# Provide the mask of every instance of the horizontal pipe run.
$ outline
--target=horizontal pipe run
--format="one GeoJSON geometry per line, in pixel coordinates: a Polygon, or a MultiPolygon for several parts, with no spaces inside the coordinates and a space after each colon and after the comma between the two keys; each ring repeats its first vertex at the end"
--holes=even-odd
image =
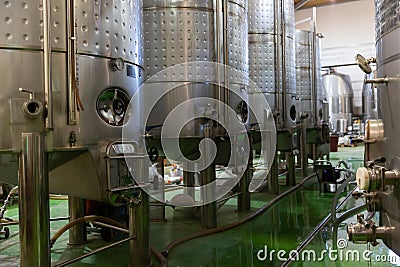
{"type": "Polygon", "coordinates": [[[133,239],[135,238],[133,237],[129,237],[125,239],[124,239],[109,245],[96,249],[90,252],[73,259],[64,261],[60,263],[54,265],[54,267],[61,267],[66,266],[81,260],[98,253],[114,247],[120,245],[133,239]]]}

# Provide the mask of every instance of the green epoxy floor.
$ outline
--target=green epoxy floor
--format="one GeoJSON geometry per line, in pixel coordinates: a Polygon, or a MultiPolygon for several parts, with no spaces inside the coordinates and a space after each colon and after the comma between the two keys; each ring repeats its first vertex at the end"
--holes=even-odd
{"type": "MultiPolygon", "coordinates": [[[[277,259],[276,255],[263,261],[256,258],[259,251],[267,247],[267,251],[276,250],[283,250],[288,253],[297,247],[313,229],[329,212],[333,195],[328,193],[320,194],[316,180],[311,180],[298,190],[280,201],[270,209],[250,222],[231,230],[187,242],[171,250],[168,258],[169,262],[168,266],[190,267],[195,266],[280,266],[282,262],[277,259]]],[[[163,249],[169,242],[192,233],[200,231],[200,220],[192,216],[194,210],[166,208],[166,222],[151,222],[151,244],[159,250],[163,249]]],[[[97,233],[89,234],[89,241],[86,245],[78,246],[68,246],[68,233],[64,233],[52,249],[52,264],[78,256],[106,244],[97,233]]],[[[120,246],[87,258],[69,266],[127,266],[129,258],[128,244],[120,246]]],[[[0,266],[19,266],[18,226],[11,226],[11,238],[4,240],[0,240],[0,266]]],[[[316,261],[297,261],[290,266],[399,266],[400,259],[396,259],[398,264],[375,262],[338,260],[334,261],[325,256],[324,260],[316,261]]],[[[354,148],[339,148],[339,152],[330,154],[334,166],[338,160],[345,160],[352,164],[353,170],[362,165],[363,147],[354,148]]],[[[250,213],[236,213],[236,200],[231,198],[218,212],[218,226],[241,220],[250,213]]],[[[321,250],[332,248],[332,226],[328,224],[305,249],[315,251],[318,255],[321,250]]],[[[51,200],[51,217],[61,217],[67,215],[67,200],[51,200]]],[[[268,203],[274,196],[263,193],[252,195],[252,203],[253,211],[268,203]]],[[[390,251],[382,244],[370,249],[374,256],[379,255],[389,255],[390,251]]],[[[18,220],[18,208],[14,206],[7,211],[6,216],[18,220]]],[[[52,234],[66,222],[59,221],[50,223],[52,234]]],[[[348,244],[348,249],[364,252],[366,245],[358,245],[348,244]]],[[[360,203],[352,199],[347,202],[342,211],[352,208],[360,203]]],[[[346,238],[345,223],[339,226],[338,238],[346,238]]],[[[287,189],[282,178],[281,193],[287,189]]],[[[151,259],[155,267],[159,265],[156,259],[151,259]]],[[[345,221],[354,222],[355,218],[345,221]]]]}

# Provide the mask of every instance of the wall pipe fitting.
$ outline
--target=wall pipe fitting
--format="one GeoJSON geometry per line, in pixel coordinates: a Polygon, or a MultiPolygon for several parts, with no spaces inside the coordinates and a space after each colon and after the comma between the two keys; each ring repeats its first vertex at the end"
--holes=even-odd
{"type": "Polygon", "coordinates": [[[349,241],[350,241],[356,244],[365,244],[370,242],[373,245],[377,245],[377,239],[379,239],[386,240],[387,238],[391,233],[394,229],[394,227],[377,227],[374,225],[368,227],[364,224],[358,223],[354,223],[347,226],[347,232],[349,241]]]}
{"type": "Polygon", "coordinates": [[[365,79],[364,82],[364,83],[369,84],[387,84],[390,80],[390,79],[386,77],[384,78],[369,79],[365,79]]]}

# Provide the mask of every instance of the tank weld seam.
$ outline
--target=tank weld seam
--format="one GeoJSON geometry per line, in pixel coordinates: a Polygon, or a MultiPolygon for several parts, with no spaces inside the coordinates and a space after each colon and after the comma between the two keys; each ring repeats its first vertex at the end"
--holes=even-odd
{"type": "Polygon", "coordinates": [[[246,10],[247,13],[247,8],[243,5],[239,3],[235,2],[231,0],[227,1],[238,6],[246,10]]]}
{"type": "MultiPolygon", "coordinates": [[[[39,52],[43,52],[43,49],[39,48],[28,48],[14,47],[4,46],[0,46],[0,50],[6,50],[23,51],[28,51],[39,52]]],[[[57,53],[66,53],[66,50],[52,49],[52,52],[57,53]]]]}
{"type": "MultiPolygon", "coordinates": [[[[76,54],[82,56],[89,56],[97,58],[108,59],[115,59],[115,57],[100,55],[99,55],[88,53],[77,52],[76,54]]],[[[124,59],[123,59],[125,63],[131,64],[136,66],[142,69],[143,70],[145,70],[145,67],[140,65],[139,63],[134,62],[124,59]]]]}
{"type": "Polygon", "coordinates": [[[393,27],[384,32],[380,34],[377,34],[377,40],[376,44],[378,44],[380,42],[382,38],[391,33],[399,28],[400,28],[400,25],[395,26],[397,27],[393,27]]]}
{"type": "Polygon", "coordinates": [[[382,66],[383,65],[388,64],[392,62],[396,61],[400,59],[400,53],[398,53],[396,54],[386,58],[380,62],[382,66]]]}
{"type": "Polygon", "coordinates": [[[274,35],[274,36],[278,34],[270,32],[250,32],[247,34],[252,35],[274,35]]]}
{"type": "Polygon", "coordinates": [[[185,9],[197,11],[203,11],[214,12],[215,10],[214,8],[200,7],[192,7],[174,6],[167,6],[169,7],[161,6],[154,6],[150,7],[145,7],[144,6],[143,11],[160,10],[177,9],[185,9]]]}

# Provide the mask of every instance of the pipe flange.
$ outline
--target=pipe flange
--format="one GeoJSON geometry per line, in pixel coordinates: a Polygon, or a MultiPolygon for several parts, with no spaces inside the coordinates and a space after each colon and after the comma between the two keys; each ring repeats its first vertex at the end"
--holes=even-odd
{"type": "Polygon", "coordinates": [[[361,190],[367,190],[369,189],[370,181],[370,177],[368,169],[364,167],[359,167],[356,173],[356,177],[357,185],[361,190]]]}
{"type": "Polygon", "coordinates": [[[37,99],[30,99],[24,103],[22,109],[25,116],[32,119],[39,117],[42,113],[44,108],[42,102],[37,99]]]}

